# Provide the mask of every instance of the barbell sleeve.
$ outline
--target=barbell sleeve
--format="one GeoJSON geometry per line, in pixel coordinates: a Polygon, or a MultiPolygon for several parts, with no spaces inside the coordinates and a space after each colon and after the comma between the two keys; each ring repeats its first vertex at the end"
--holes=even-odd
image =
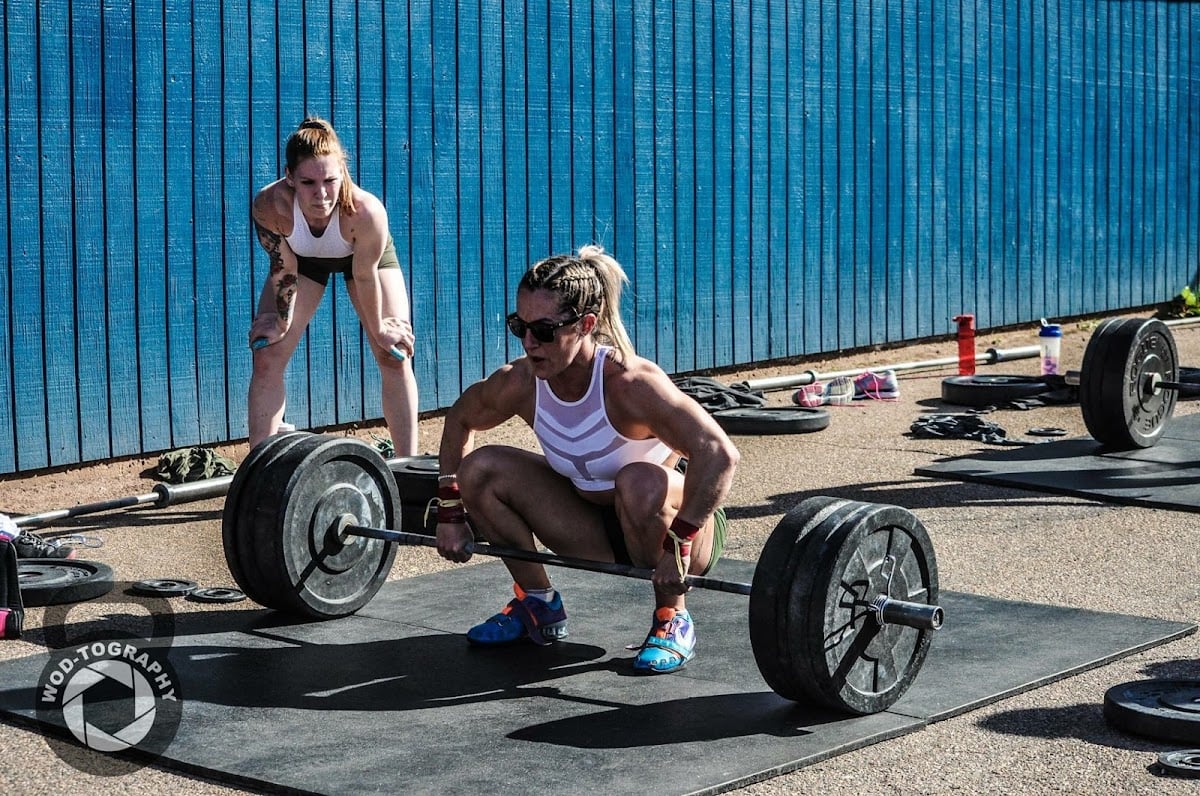
{"type": "Polygon", "coordinates": [[[155,503],[161,498],[157,491],[110,500],[77,505],[69,508],[53,510],[11,518],[17,526],[31,526],[44,524],[57,520],[81,515],[126,508],[155,503]]]}
{"type": "Polygon", "coordinates": [[[232,476],[228,475],[177,484],[158,483],[152,488],[158,497],[156,506],[160,508],[166,507],[176,503],[202,500],[225,496],[232,481],[232,476]]]}
{"type": "MultiPolygon", "coordinates": [[[[622,564],[567,557],[551,553],[511,548],[476,542],[468,546],[471,553],[527,561],[549,565],[651,581],[655,570],[622,564]]],[[[939,606],[891,599],[881,595],[871,605],[871,615],[881,623],[899,624],[920,629],[935,630],[941,628],[943,613],[939,606]]],[[[347,516],[340,520],[337,530],[338,537],[358,536],[413,546],[437,547],[436,538],[426,535],[357,525],[355,520],[347,516]]],[[[751,595],[752,584],[696,575],[687,575],[684,580],[690,587],[746,595],[751,595]]]]}

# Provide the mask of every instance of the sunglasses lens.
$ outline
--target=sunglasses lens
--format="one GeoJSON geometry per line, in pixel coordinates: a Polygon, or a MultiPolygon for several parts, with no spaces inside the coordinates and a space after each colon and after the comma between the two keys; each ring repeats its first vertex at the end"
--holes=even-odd
{"type": "Polygon", "coordinates": [[[541,320],[530,323],[526,323],[514,313],[506,317],[506,321],[509,331],[516,337],[523,340],[527,331],[538,341],[542,343],[552,343],[555,339],[555,334],[558,329],[571,324],[579,320],[579,316],[559,322],[553,323],[541,320]]]}
{"type": "Polygon", "coordinates": [[[555,338],[555,332],[558,327],[554,325],[541,322],[535,322],[526,326],[536,340],[543,343],[552,343],[555,338]]]}

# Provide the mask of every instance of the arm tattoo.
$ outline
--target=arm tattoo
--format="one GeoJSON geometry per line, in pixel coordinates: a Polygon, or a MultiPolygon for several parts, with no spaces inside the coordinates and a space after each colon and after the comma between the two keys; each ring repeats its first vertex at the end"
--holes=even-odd
{"type": "Polygon", "coordinates": [[[282,238],[280,234],[263,226],[255,219],[254,224],[259,242],[268,255],[270,264],[269,271],[269,278],[277,280],[276,291],[276,310],[280,320],[286,323],[290,318],[291,308],[296,291],[297,275],[285,273],[280,247],[282,238]]]}
{"type": "Polygon", "coordinates": [[[270,265],[270,273],[273,278],[282,271],[283,267],[280,249],[281,235],[265,227],[255,219],[254,224],[260,244],[268,254],[270,265]]]}
{"type": "Polygon", "coordinates": [[[294,274],[284,274],[279,283],[276,296],[276,305],[277,313],[281,321],[287,323],[290,319],[290,313],[292,304],[296,291],[297,276],[294,274]]]}

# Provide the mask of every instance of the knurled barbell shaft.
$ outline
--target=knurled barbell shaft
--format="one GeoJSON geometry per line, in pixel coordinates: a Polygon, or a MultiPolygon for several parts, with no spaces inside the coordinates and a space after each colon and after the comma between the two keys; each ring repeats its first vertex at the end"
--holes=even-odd
{"type": "MultiPolygon", "coordinates": [[[[476,542],[469,545],[470,553],[527,561],[549,565],[651,581],[655,570],[616,563],[566,557],[551,553],[511,548],[476,542]]],[[[920,629],[933,630],[939,629],[943,620],[943,612],[940,606],[884,598],[887,608],[877,613],[872,611],[871,615],[888,623],[899,624],[920,629]]],[[[339,526],[339,535],[361,536],[412,546],[437,547],[436,538],[427,535],[362,526],[346,521],[339,526]]],[[[703,576],[687,575],[684,580],[690,587],[747,595],[751,594],[751,584],[703,576]]]]}

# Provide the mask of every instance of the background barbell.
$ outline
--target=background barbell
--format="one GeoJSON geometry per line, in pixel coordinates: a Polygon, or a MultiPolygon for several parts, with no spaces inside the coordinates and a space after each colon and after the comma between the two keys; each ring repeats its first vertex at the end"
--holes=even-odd
{"type": "Polygon", "coordinates": [[[1085,425],[1092,437],[1106,447],[1117,450],[1151,447],[1159,441],[1173,413],[1181,384],[1178,380],[1179,369],[1177,349],[1170,328],[1163,321],[1154,319],[1113,318],[1103,321],[1093,332],[1086,347],[1080,370],[1068,372],[1065,378],[1068,383],[1078,384],[1080,404],[1085,425]]]}

